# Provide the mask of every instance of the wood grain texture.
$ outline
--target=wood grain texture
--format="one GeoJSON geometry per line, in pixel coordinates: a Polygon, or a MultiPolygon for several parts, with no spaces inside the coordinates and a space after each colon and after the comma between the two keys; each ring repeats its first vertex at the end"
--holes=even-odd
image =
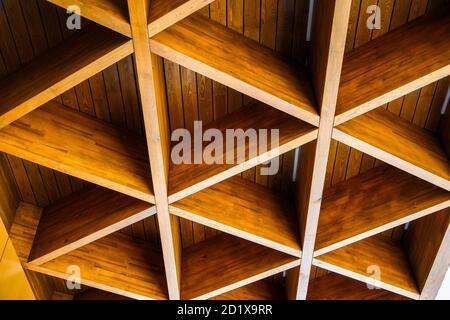
{"type": "Polygon", "coordinates": [[[173,0],[169,1],[165,0],[152,0],[150,3],[150,9],[148,31],[150,38],[192,14],[214,1],[215,0],[173,0]]]}
{"type": "Polygon", "coordinates": [[[135,299],[167,299],[168,297],[161,252],[150,245],[120,233],[114,233],[46,263],[40,266],[25,264],[28,269],[64,279],[68,279],[72,276],[67,267],[74,265],[78,266],[81,272],[80,279],[82,284],[95,288],[135,299]]]}
{"type": "Polygon", "coordinates": [[[184,250],[183,254],[181,299],[207,299],[286,270],[299,265],[299,259],[271,249],[225,234],[222,234],[201,242],[184,250]]]}
{"type": "Polygon", "coordinates": [[[152,54],[149,47],[148,20],[150,5],[149,1],[143,0],[134,1],[128,0],[130,13],[137,72],[137,79],[139,84],[142,107],[151,170],[156,173],[153,178],[153,184],[155,192],[155,202],[158,214],[157,215],[162,245],[163,256],[169,295],[170,299],[180,299],[181,242],[179,234],[178,221],[172,219],[169,213],[167,197],[168,183],[169,157],[168,122],[163,70],[161,59],[152,54]]]}
{"type": "Polygon", "coordinates": [[[200,15],[193,15],[171,27],[152,38],[150,42],[151,48],[154,53],[232,88],[312,124],[318,126],[319,118],[315,105],[314,96],[305,71],[288,64],[279,56],[271,50],[200,15]],[[223,50],[224,46],[228,50],[223,50]]]}
{"type": "Polygon", "coordinates": [[[257,301],[266,300],[283,300],[285,297],[282,287],[272,283],[271,284],[269,279],[265,279],[258,281],[233,290],[212,298],[209,300],[259,300],[257,301]]]}
{"type": "Polygon", "coordinates": [[[48,167],[132,196],[148,202],[154,202],[145,140],[125,130],[120,129],[89,116],[76,112],[62,106],[55,102],[50,102],[0,131],[0,150],[16,156],[48,167]]]}
{"type": "Polygon", "coordinates": [[[86,31],[69,42],[63,43],[37,58],[0,82],[0,129],[78,84],[132,53],[133,49],[130,40],[100,27],[94,26],[88,26],[86,31]]]}
{"type": "Polygon", "coordinates": [[[301,253],[297,231],[294,210],[288,200],[269,189],[238,177],[233,177],[173,203],[170,208],[171,213],[210,227],[289,254],[300,257],[301,253]]]}
{"type": "Polygon", "coordinates": [[[66,9],[70,6],[79,6],[81,16],[90,20],[94,21],[94,22],[128,37],[131,37],[131,30],[126,2],[122,0],[46,0],[65,9],[66,9]]]}
{"type": "Polygon", "coordinates": [[[82,301],[86,300],[101,301],[124,300],[131,300],[130,298],[119,295],[104,291],[96,289],[89,289],[84,291],[73,296],[73,300],[78,300],[82,301]]]}
{"type": "Polygon", "coordinates": [[[438,138],[428,131],[412,124],[405,120],[398,117],[386,110],[379,109],[360,116],[339,126],[334,130],[333,137],[337,140],[375,157],[449,191],[450,191],[450,162],[441,145],[438,138]]]}
{"type": "Polygon", "coordinates": [[[326,175],[326,170],[331,141],[339,83],[344,54],[345,40],[350,12],[351,0],[339,1],[317,2],[315,9],[313,42],[311,49],[311,65],[313,72],[313,83],[316,97],[318,97],[320,112],[320,122],[317,142],[312,143],[302,150],[297,187],[297,202],[298,220],[302,241],[303,252],[302,261],[298,276],[291,273],[287,280],[288,299],[306,299],[307,290],[312,265],[315,239],[326,175]]]}
{"type": "Polygon", "coordinates": [[[325,191],[322,206],[316,240],[315,257],[362,239],[406,223],[450,206],[450,193],[400,170],[390,166],[384,165],[371,170],[346,181],[340,183],[325,191]]]}
{"type": "Polygon", "coordinates": [[[39,222],[42,212],[42,208],[37,207],[33,205],[27,203],[21,202],[18,207],[14,221],[9,234],[10,238],[18,256],[22,263],[26,263],[28,261],[32,246],[39,222]]]}
{"type": "Polygon", "coordinates": [[[156,213],[156,208],[148,203],[101,187],[95,186],[76,193],[44,209],[40,221],[30,256],[30,263],[39,265],[83,246],[150,216],[156,213]]]}
{"type": "MultiPolygon", "coordinates": [[[[225,138],[227,129],[241,129],[245,132],[249,129],[255,130],[268,129],[267,137],[271,137],[270,129],[279,129],[279,146],[274,148],[268,140],[267,145],[267,151],[261,150],[258,146],[258,139],[249,139],[241,140],[234,144],[234,148],[223,148],[221,153],[215,154],[215,158],[222,158],[223,164],[217,163],[208,164],[204,162],[200,164],[195,164],[192,158],[192,164],[183,163],[178,165],[172,164],[170,168],[169,181],[169,202],[171,203],[182,198],[257,165],[263,163],[297,147],[316,139],[318,130],[314,127],[284,113],[263,104],[255,104],[232,113],[203,127],[203,133],[210,128],[219,129],[225,138]],[[245,143],[245,161],[238,164],[238,146],[245,143]],[[253,148],[258,151],[257,157],[252,156],[249,151],[253,148]],[[232,160],[234,155],[234,164],[227,164],[227,156],[232,160]]],[[[203,148],[210,143],[205,142],[203,148]]]]}
{"type": "Polygon", "coordinates": [[[406,254],[400,242],[381,235],[376,235],[365,239],[315,258],[313,263],[317,266],[355,279],[413,299],[419,299],[419,292],[406,254]]]}
{"type": "Polygon", "coordinates": [[[435,17],[423,18],[380,37],[352,51],[345,56],[337,104],[335,125],[338,125],[417,89],[425,86],[450,74],[450,44],[447,40],[450,35],[449,27],[450,17],[447,12],[435,17]]]}
{"type": "Polygon", "coordinates": [[[310,300],[406,300],[407,298],[382,289],[369,289],[366,284],[338,274],[332,273],[312,280],[309,286],[307,299],[310,300]]]}
{"type": "Polygon", "coordinates": [[[418,285],[421,292],[421,299],[435,299],[447,272],[450,261],[449,251],[450,247],[450,210],[446,209],[434,214],[418,220],[412,223],[406,233],[404,239],[404,245],[417,280],[418,285]]]}

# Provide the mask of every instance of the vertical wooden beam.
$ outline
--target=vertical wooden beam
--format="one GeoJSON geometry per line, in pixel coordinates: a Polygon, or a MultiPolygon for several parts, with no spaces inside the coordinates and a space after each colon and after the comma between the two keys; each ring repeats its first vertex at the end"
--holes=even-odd
{"type": "Polygon", "coordinates": [[[130,18],[135,54],[137,74],[142,106],[152,174],[157,211],[157,215],[165,264],[165,269],[170,299],[180,299],[181,244],[177,219],[170,216],[167,197],[168,187],[169,153],[169,140],[168,123],[163,71],[163,67],[161,59],[151,53],[149,45],[148,20],[150,5],[148,0],[128,0],[130,18]]]}
{"type": "Polygon", "coordinates": [[[303,147],[301,157],[298,183],[297,206],[302,242],[302,248],[303,252],[299,275],[288,274],[288,299],[306,299],[307,292],[313,256],[315,240],[321,203],[334,121],[335,111],[345,46],[346,37],[351,5],[351,0],[335,1],[316,1],[312,46],[310,54],[310,66],[313,84],[320,109],[320,122],[318,140],[303,147]],[[297,287],[293,284],[298,280],[297,287]]]}

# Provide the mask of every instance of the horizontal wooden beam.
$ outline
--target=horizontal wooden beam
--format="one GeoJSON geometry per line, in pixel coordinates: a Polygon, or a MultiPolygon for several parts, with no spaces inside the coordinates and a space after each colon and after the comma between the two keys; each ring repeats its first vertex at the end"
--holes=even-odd
{"type": "Polygon", "coordinates": [[[448,53],[450,49],[450,27],[450,16],[447,10],[438,16],[425,17],[388,33],[352,51],[345,56],[336,111],[335,125],[339,125],[362,114],[445,77],[450,75],[450,61],[448,53]]]}
{"type": "Polygon", "coordinates": [[[7,153],[102,186],[148,202],[154,202],[147,150],[145,140],[126,130],[118,128],[88,115],[67,108],[55,102],[49,102],[44,106],[27,115],[0,131],[0,150],[7,153]]]}
{"type": "Polygon", "coordinates": [[[173,0],[169,1],[165,0],[152,0],[150,3],[150,9],[148,31],[149,36],[152,37],[185,18],[214,1],[215,0],[173,0]]]}
{"type": "Polygon", "coordinates": [[[320,123],[313,91],[306,72],[302,68],[288,63],[273,51],[203,16],[196,14],[176,24],[152,38],[150,44],[152,52],[212,79],[249,96],[259,100],[271,106],[316,126],[320,123]]]}
{"type": "Polygon", "coordinates": [[[29,259],[30,263],[39,265],[63,255],[144,219],[156,213],[156,208],[148,203],[102,187],[95,186],[78,192],[51,205],[43,210],[29,259]]]}
{"type": "Polygon", "coordinates": [[[173,204],[170,208],[171,213],[204,225],[271,248],[289,254],[300,257],[301,253],[300,242],[297,230],[295,211],[287,199],[269,189],[238,177],[233,177],[178,201],[173,204]]]}
{"type": "Polygon", "coordinates": [[[122,0],[46,0],[67,10],[71,6],[75,6],[79,7],[81,16],[128,37],[131,37],[131,30],[128,13],[128,8],[126,2],[122,0]]]}
{"type": "Polygon", "coordinates": [[[114,233],[39,266],[33,264],[25,263],[25,268],[55,277],[80,283],[84,285],[135,299],[168,299],[167,286],[165,279],[162,253],[148,244],[120,233],[114,233]],[[70,267],[78,268],[80,279],[75,279],[73,271],[70,267]]]}
{"type": "Polygon", "coordinates": [[[406,300],[407,298],[379,288],[373,288],[369,289],[367,285],[363,283],[335,273],[332,273],[327,275],[316,278],[310,281],[307,300],[312,300],[406,300]]]}
{"type": "Polygon", "coordinates": [[[0,129],[6,126],[54,98],[127,56],[133,53],[133,47],[130,40],[103,28],[96,26],[88,26],[80,35],[76,35],[71,40],[51,49],[46,53],[38,57],[14,73],[0,81],[0,129]]]}
{"type": "Polygon", "coordinates": [[[368,154],[418,177],[449,191],[450,191],[450,163],[444,150],[438,138],[429,131],[416,126],[384,109],[378,109],[355,118],[337,127],[333,132],[333,138],[349,146],[368,154]]]}
{"type": "Polygon", "coordinates": [[[355,242],[441,210],[450,206],[450,192],[444,190],[398,169],[385,165],[376,168],[343,182],[339,183],[325,191],[318,227],[314,256],[318,256],[337,249],[355,242]]]}
{"type": "MultiPolygon", "coordinates": [[[[171,164],[169,178],[169,202],[171,203],[258,165],[316,139],[318,129],[304,122],[268,106],[260,103],[243,108],[205,126],[202,133],[209,129],[217,129],[223,134],[225,144],[226,129],[257,130],[257,139],[252,139],[249,143],[249,138],[235,142],[233,148],[222,150],[222,154],[214,154],[217,158],[222,159],[222,163],[207,164],[202,158],[202,163],[196,165],[193,158],[191,163],[171,164]],[[263,137],[259,133],[260,128],[267,130],[267,151],[261,149],[258,144],[263,137]],[[278,146],[271,145],[271,129],[279,130],[279,141],[278,146]],[[245,144],[245,158],[238,159],[238,149],[245,144]],[[248,152],[253,148],[258,151],[256,157],[248,152]],[[231,164],[226,163],[228,158],[233,160],[231,164]]],[[[192,155],[196,152],[192,143],[192,155]]],[[[204,142],[203,147],[207,146],[209,142],[204,142]]]]}
{"type": "Polygon", "coordinates": [[[300,259],[285,254],[226,234],[222,234],[201,242],[191,247],[185,249],[183,253],[181,299],[207,299],[219,295],[292,268],[300,264],[300,259]]]}
{"type": "Polygon", "coordinates": [[[313,264],[319,267],[372,285],[404,296],[413,299],[418,299],[420,295],[408,258],[400,242],[382,235],[377,235],[357,242],[320,256],[314,259],[313,264]]]}

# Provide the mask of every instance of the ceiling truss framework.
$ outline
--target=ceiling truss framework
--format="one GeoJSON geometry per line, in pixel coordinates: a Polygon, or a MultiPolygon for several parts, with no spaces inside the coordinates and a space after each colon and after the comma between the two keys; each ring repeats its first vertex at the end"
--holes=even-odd
{"type": "Polygon", "coordinates": [[[7,153],[96,184],[43,209],[21,202],[10,232],[11,239],[26,269],[65,279],[71,276],[68,267],[74,265],[80,267],[82,284],[122,296],[137,299],[264,299],[284,296],[290,299],[377,298],[433,299],[450,261],[450,114],[444,115],[438,136],[376,108],[403,95],[450,75],[450,14],[444,14],[419,19],[344,55],[351,1],[317,1],[309,73],[291,65],[269,49],[195,13],[213,1],[115,0],[48,0],[57,6],[79,5],[82,16],[95,22],[72,40],[41,56],[3,81],[0,87],[0,150],[7,153]],[[162,58],[172,61],[258,100],[253,107],[238,111],[208,126],[212,128],[280,128],[280,146],[237,165],[175,165],[171,163],[168,119],[162,58]],[[126,131],[64,107],[52,99],[130,54],[134,56],[147,141],[126,131]],[[295,203],[291,203],[278,194],[236,176],[241,172],[302,145],[295,203]],[[325,172],[332,138],[388,163],[339,184],[324,193],[325,172]],[[157,216],[161,245],[160,250],[116,231],[153,215],[157,216]],[[187,249],[181,249],[179,216],[224,232],[187,249]],[[379,233],[414,220],[402,244],[382,237],[379,233]],[[287,275],[285,293],[259,280],[285,271],[287,275]],[[312,265],[337,273],[309,282],[312,265]],[[369,282],[385,290],[370,291],[360,282],[369,282]],[[379,268],[379,277],[373,277],[373,268],[379,268]]]}

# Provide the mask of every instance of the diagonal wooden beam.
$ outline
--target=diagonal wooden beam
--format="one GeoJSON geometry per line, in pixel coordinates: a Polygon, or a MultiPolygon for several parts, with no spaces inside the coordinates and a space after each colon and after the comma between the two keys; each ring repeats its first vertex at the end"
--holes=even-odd
{"type": "Polygon", "coordinates": [[[166,29],[172,25],[185,18],[209,4],[215,0],[152,0],[150,3],[150,9],[148,29],[149,36],[152,37],[166,29]]]}
{"type": "Polygon", "coordinates": [[[168,288],[170,299],[180,299],[181,258],[181,243],[178,224],[178,217],[170,216],[167,197],[168,191],[169,147],[168,123],[164,84],[162,61],[151,53],[149,44],[148,19],[150,6],[147,0],[128,0],[129,11],[135,52],[136,66],[147,139],[151,169],[155,174],[153,181],[159,227],[163,252],[168,288]]]}
{"type": "Polygon", "coordinates": [[[315,32],[312,45],[311,66],[313,77],[313,82],[321,111],[318,140],[302,148],[302,157],[300,171],[300,177],[297,198],[297,207],[302,241],[302,263],[298,274],[296,269],[288,274],[287,293],[289,299],[306,299],[307,291],[312,263],[317,229],[325,179],[329,151],[332,135],[333,125],[345,44],[346,35],[351,5],[351,0],[321,2],[316,2],[315,32]]]}
{"type": "Polygon", "coordinates": [[[89,26],[79,35],[75,35],[72,40],[61,44],[35,59],[11,75],[0,81],[0,129],[4,127],[80,83],[134,52],[133,47],[129,39],[98,26],[89,26]]]}
{"type": "Polygon", "coordinates": [[[80,8],[80,15],[94,22],[128,37],[131,37],[131,27],[129,21],[127,6],[125,1],[121,0],[46,0],[49,2],[59,6],[67,10],[71,6],[76,6],[80,8]]]}

